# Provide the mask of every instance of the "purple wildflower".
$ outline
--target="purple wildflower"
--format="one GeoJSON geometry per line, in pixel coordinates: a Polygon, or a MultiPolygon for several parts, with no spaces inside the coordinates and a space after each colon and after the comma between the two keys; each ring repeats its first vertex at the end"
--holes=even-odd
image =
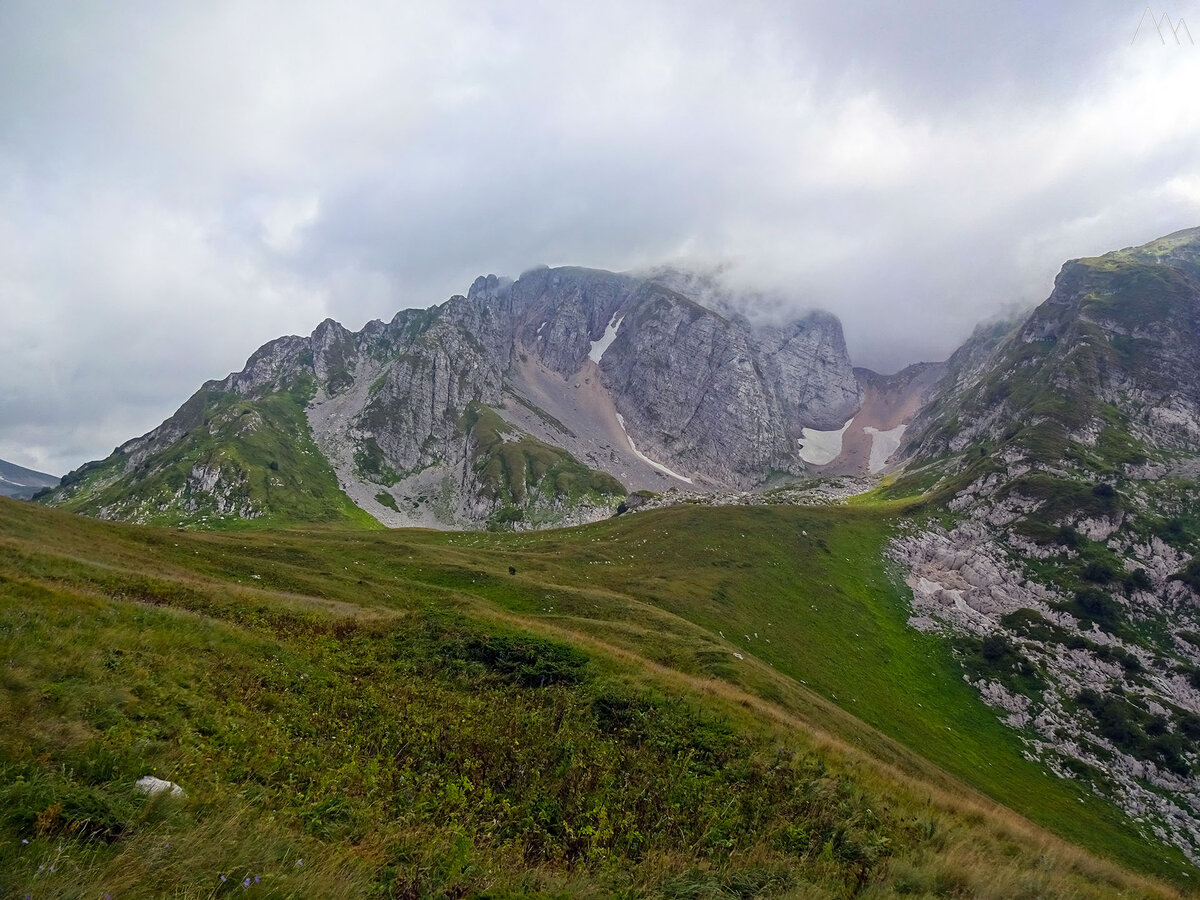
{"type": "Polygon", "coordinates": [[[251,880],[248,875],[244,880],[242,884],[243,889],[247,889],[251,884],[251,880]]]}
{"type": "Polygon", "coordinates": [[[227,879],[226,875],[222,874],[220,876],[220,881],[223,883],[227,881],[227,879]]]}
{"type": "Polygon", "coordinates": [[[296,863],[296,867],[302,867],[303,865],[303,859],[299,859],[296,863]]]}

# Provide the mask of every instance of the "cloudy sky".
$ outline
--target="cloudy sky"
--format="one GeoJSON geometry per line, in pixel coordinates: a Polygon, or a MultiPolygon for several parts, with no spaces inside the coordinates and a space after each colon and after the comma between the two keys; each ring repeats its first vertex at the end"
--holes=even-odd
{"type": "MultiPolygon", "coordinates": [[[[1200,48],[1185,31],[1157,33],[1138,2],[1044,3],[604,2],[589,10],[571,2],[162,2],[0,0],[0,457],[58,475],[159,424],[203,381],[237,369],[257,346],[282,333],[307,333],[328,315],[352,327],[464,291],[477,273],[516,274],[542,262],[628,269],[669,261],[725,265],[736,284],[777,292],[797,309],[819,306],[841,315],[855,362],[885,370],[948,354],[980,318],[1044,299],[1063,260],[1125,246],[1200,223],[1200,48]]],[[[1171,0],[1152,9],[1186,21],[1200,43],[1199,0],[1171,0]]]]}

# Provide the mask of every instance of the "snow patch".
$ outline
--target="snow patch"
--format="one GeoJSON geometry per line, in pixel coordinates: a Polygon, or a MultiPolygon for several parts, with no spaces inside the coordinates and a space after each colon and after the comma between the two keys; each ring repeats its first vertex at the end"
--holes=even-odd
{"type": "Polygon", "coordinates": [[[594,362],[599,364],[605,352],[615,339],[619,328],[623,320],[623,316],[618,317],[615,313],[603,335],[599,340],[591,342],[591,348],[589,352],[589,358],[594,362]]]}
{"type": "Polygon", "coordinates": [[[850,418],[840,429],[829,431],[824,431],[808,428],[803,428],[801,438],[798,442],[798,454],[803,461],[816,465],[824,465],[829,463],[839,456],[842,450],[843,434],[854,419],[850,418]]]}
{"type": "Polygon", "coordinates": [[[887,462],[899,447],[906,425],[902,424],[889,430],[883,431],[871,426],[864,427],[864,432],[872,437],[872,443],[868,467],[869,473],[876,473],[882,470],[887,462]]]}
{"type": "Polygon", "coordinates": [[[622,429],[629,444],[630,449],[635,456],[657,469],[688,484],[693,484],[692,479],[682,475],[655,461],[638,450],[633,440],[629,435],[622,415],[617,412],[616,417],[622,429]]]}

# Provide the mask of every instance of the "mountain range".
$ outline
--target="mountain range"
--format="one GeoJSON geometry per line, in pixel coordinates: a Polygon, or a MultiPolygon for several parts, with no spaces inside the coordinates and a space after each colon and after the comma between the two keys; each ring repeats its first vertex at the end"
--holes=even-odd
{"type": "Polygon", "coordinates": [[[851,365],[838,319],[817,311],[778,325],[753,324],[736,310],[738,299],[708,279],[664,269],[645,277],[576,268],[536,269],[511,282],[489,276],[437,307],[402,311],[390,322],[373,321],[355,333],[328,319],[308,337],[281,337],[256,351],[242,371],[205,385],[160,427],[117,448],[110,457],[70,473],[46,501],[95,516],[178,526],[238,521],[353,520],[368,515],[387,525],[534,527],[599,519],[636,491],[745,490],[814,474],[881,471],[898,445],[904,427],[942,371],[939,365],[917,365],[889,378],[851,365]]]}
{"type": "MultiPolygon", "coordinates": [[[[837,318],[819,311],[771,325],[743,316],[747,301],[707,277],[665,269],[637,275],[573,268],[532,270],[514,281],[481,276],[463,296],[352,332],[327,319],[308,337],[282,337],[255,351],[242,371],[206,384],[161,426],[68,475],[39,501],[99,518],[207,529],[306,523],[527,530],[664,508],[823,505],[836,508],[819,532],[800,531],[814,567],[830,553],[843,503],[846,524],[872,512],[882,521],[878,551],[846,550],[845,560],[885,566],[907,590],[907,624],[916,648],[925,635],[950,649],[959,673],[1041,772],[1080,788],[1078,804],[1112,804],[1143,840],[1200,866],[1200,253],[1200,228],[1064,265],[1046,302],[1016,320],[983,325],[949,359],[883,375],[852,366],[837,318]]],[[[734,582],[721,579],[698,594],[660,600],[656,582],[643,595],[707,629],[723,659],[754,655],[811,676],[806,653],[780,657],[748,622],[728,637],[718,624],[735,616],[734,582]]],[[[776,624],[809,615],[783,600],[795,590],[815,612],[824,600],[788,581],[768,614],[776,624]]],[[[820,583],[833,596],[867,596],[847,570],[820,583]]],[[[961,772],[1004,802],[1018,803],[1007,787],[964,765],[961,772]]],[[[718,552],[735,533],[707,532],[696,553],[718,552]]],[[[467,591],[465,569],[451,580],[467,591]]]]}

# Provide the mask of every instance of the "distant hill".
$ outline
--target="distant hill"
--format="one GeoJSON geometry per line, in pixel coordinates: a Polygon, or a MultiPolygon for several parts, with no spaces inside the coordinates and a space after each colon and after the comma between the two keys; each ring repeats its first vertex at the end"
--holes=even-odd
{"type": "Polygon", "coordinates": [[[35,494],[43,489],[56,487],[59,483],[60,479],[54,476],[28,469],[0,459],[0,496],[6,496],[21,499],[29,499],[35,494]]]}

